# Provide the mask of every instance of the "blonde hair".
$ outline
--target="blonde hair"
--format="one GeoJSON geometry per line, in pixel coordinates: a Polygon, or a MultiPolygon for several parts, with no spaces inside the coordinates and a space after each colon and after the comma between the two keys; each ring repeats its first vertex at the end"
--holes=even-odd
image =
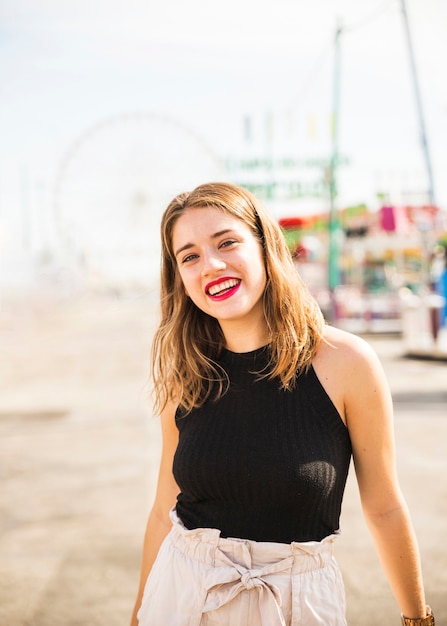
{"type": "Polygon", "coordinates": [[[217,208],[243,221],[251,230],[262,246],[266,272],[266,285],[263,297],[264,314],[270,339],[270,358],[268,371],[258,375],[270,378],[278,377],[283,389],[292,389],[299,374],[308,369],[323,334],[324,321],[320,309],[297,272],[280,227],[268,213],[258,199],[245,189],[232,184],[216,182],[201,185],[192,191],[180,194],[171,201],[163,215],[161,223],[162,256],[161,263],[161,320],[154,337],[151,356],[155,409],[160,412],[170,400],[177,402],[187,411],[202,405],[207,399],[220,397],[229,385],[225,371],[216,362],[226,342],[217,320],[201,311],[185,293],[172,246],[173,230],[177,220],[188,208],[217,208]]]}

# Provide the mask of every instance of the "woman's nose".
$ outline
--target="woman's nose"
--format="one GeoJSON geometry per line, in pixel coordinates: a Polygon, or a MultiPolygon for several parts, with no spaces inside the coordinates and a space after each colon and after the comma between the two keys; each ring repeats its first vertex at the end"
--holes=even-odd
{"type": "Polygon", "coordinates": [[[210,253],[208,254],[204,254],[203,257],[202,274],[206,276],[207,274],[221,270],[225,269],[226,265],[224,261],[218,254],[214,253],[210,253]]]}

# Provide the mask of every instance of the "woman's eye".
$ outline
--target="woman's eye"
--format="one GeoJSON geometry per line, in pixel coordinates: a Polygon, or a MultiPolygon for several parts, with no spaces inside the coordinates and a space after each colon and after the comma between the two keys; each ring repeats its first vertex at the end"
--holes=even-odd
{"type": "Polygon", "coordinates": [[[186,257],[182,259],[182,263],[187,263],[197,258],[197,255],[195,254],[189,254],[191,255],[187,255],[186,257]]]}
{"type": "Polygon", "coordinates": [[[224,240],[226,241],[222,242],[220,247],[228,247],[238,242],[235,241],[237,240],[224,240]]]}

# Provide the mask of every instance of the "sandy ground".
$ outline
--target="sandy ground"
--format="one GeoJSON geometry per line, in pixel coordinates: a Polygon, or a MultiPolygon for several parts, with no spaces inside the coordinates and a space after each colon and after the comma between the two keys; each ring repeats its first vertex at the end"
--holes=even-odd
{"type": "MultiPolygon", "coordinates": [[[[158,421],[151,414],[146,381],[149,346],[156,316],[156,295],[149,293],[125,296],[85,296],[70,303],[35,297],[29,303],[3,303],[0,317],[0,626],[120,626],[128,624],[138,580],[141,544],[146,518],[154,492],[160,445],[158,421]]],[[[447,624],[447,548],[444,544],[447,514],[447,362],[407,359],[399,337],[368,337],[383,362],[395,400],[398,470],[420,543],[428,599],[436,613],[438,625],[447,624]]],[[[349,625],[399,624],[399,615],[363,521],[355,481],[350,474],[342,515],[342,535],[336,552],[346,581],[349,625]]]]}

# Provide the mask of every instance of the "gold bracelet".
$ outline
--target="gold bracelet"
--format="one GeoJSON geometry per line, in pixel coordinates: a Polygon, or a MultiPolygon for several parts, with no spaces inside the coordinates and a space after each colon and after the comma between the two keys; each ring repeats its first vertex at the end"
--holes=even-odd
{"type": "Polygon", "coordinates": [[[402,626],[435,626],[435,619],[431,608],[427,604],[426,609],[426,616],[422,618],[411,618],[405,617],[402,613],[401,618],[402,622],[402,626]]]}

